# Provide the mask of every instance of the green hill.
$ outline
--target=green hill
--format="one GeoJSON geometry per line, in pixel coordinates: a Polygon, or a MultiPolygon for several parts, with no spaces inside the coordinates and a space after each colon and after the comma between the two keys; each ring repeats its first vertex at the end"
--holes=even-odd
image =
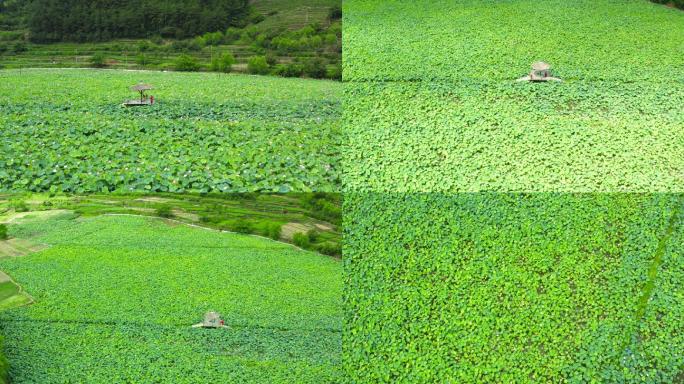
{"type": "MultiPolygon", "coordinates": [[[[0,13],[0,67],[11,68],[44,67],[87,67],[93,65],[96,57],[98,65],[112,68],[177,70],[180,56],[188,55],[196,61],[196,70],[212,70],[212,60],[229,53],[236,58],[231,70],[241,72],[249,72],[248,61],[254,57],[265,57],[268,63],[268,73],[290,77],[322,77],[339,79],[341,75],[341,24],[338,18],[331,18],[331,10],[342,6],[340,1],[300,1],[295,2],[257,1],[250,5],[251,14],[240,23],[225,23],[218,27],[207,27],[210,34],[194,36],[180,24],[168,26],[163,33],[150,32],[146,38],[122,38],[115,34],[122,30],[105,23],[106,27],[114,30],[109,38],[99,32],[83,36],[81,41],[55,41],[51,44],[39,44],[34,42],[27,20],[33,7],[6,6],[5,14],[0,13]]],[[[217,23],[207,16],[207,24],[217,23]]]]}

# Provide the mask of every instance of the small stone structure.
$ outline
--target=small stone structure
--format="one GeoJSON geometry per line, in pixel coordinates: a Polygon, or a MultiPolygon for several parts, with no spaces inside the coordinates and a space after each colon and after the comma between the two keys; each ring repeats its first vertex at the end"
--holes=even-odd
{"type": "Polygon", "coordinates": [[[154,96],[147,97],[146,92],[153,89],[152,85],[144,84],[140,83],[140,84],[130,87],[130,91],[135,91],[140,93],[140,100],[127,100],[122,104],[127,107],[133,106],[137,106],[150,105],[154,104],[154,96]]]}
{"type": "Polygon", "coordinates": [[[221,318],[220,314],[214,311],[205,313],[204,320],[200,323],[196,324],[191,327],[196,328],[214,328],[212,329],[221,328],[228,328],[225,323],[221,318]]]}
{"type": "Polygon", "coordinates": [[[517,81],[521,82],[526,81],[533,82],[556,81],[560,82],[562,79],[551,76],[551,67],[548,63],[539,61],[532,64],[532,69],[529,75],[519,79],[517,81]]]}

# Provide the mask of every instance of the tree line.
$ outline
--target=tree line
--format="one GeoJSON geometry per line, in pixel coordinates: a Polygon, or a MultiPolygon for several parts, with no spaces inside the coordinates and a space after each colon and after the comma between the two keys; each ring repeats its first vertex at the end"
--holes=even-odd
{"type": "Polygon", "coordinates": [[[653,2],[661,4],[671,5],[677,7],[681,9],[684,9],[684,0],[650,0],[653,2]]]}
{"type": "Polygon", "coordinates": [[[47,42],[70,41],[78,42],[95,41],[105,41],[118,38],[139,38],[157,35],[170,38],[187,38],[218,30],[225,30],[226,26],[245,26],[252,15],[248,0],[32,0],[26,7],[25,12],[31,40],[35,42],[47,42]]]}

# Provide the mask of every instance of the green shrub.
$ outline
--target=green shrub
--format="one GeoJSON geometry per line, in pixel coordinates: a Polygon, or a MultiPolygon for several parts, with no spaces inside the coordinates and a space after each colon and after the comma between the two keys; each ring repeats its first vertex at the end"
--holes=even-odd
{"type": "Polygon", "coordinates": [[[341,65],[334,65],[336,66],[329,67],[327,70],[326,74],[326,78],[336,80],[342,80],[342,70],[341,65]]]}
{"type": "Polygon", "coordinates": [[[162,38],[174,38],[178,36],[179,34],[177,28],[169,26],[165,27],[164,27],[160,30],[160,34],[162,38]]]}
{"type": "Polygon", "coordinates": [[[200,215],[199,220],[202,223],[206,223],[217,224],[220,222],[215,216],[211,215],[207,215],[203,214],[204,215],[200,215]]]}
{"type": "Polygon", "coordinates": [[[19,41],[21,42],[16,42],[13,46],[13,51],[18,54],[18,53],[22,53],[28,51],[28,47],[27,47],[26,43],[19,41]]]}
{"type": "Polygon", "coordinates": [[[170,71],[175,69],[175,65],[172,63],[162,63],[155,66],[158,69],[162,71],[170,71]]]}
{"type": "Polygon", "coordinates": [[[158,45],[162,45],[164,42],[163,38],[159,35],[154,35],[150,40],[153,44],[158,45]]]}
{"type": "Polygon", "coordinates": [[[175,217],[171,207],[164,205],[166,206],[161,206],[157,208],[155,212],[157,216],[164,218],[170,218],[175,217]]]}
{"type": "Polygon", "coordinates": [[[320,79],[326,77],[327,72],[327,68],[324,60],[320,58],[313,58],[305,61],[303,66],[305,74],[310,77],[320,79]]]}
{"type": "Polygon", "coordinates": [[[310,210],[309,214],[313,217],[318,219],[327,221],[331,223],[339,225],[342,218],[342,211],[339,202],[335,199],[338,199],[338,196],[334,194],[319,193],[303,194],[302,201],[305,207],[310,210]]]}
{"type": "Polygon", "coordinates": [[[197,71],[201,68],[199,64],[195,58],[186,54],[178,56],[174,62],[174,68],[176,71],[191,72],[197,71]]]}
{"type": "Polygon", "coordinates": [[[278,65],[278,58],[275,54],[271,53],[269,53],[264,57],[266,57],[266,61],[270,67],[275,66],[277,63],[278,65]]]}
{"type": "Polygon", "coordinates": [[[248,73],[254,74],[265,75],[269,73],[270,69],[267,61],[265,56],[254,56],[249,59],[248,64],[248,73]]]}
{"type": "Polygon", "coordinates": [[[331,256],[335,256],[338,257],[342,255],[342,249],[340,243],[332,242],[327,241],[317,245],[315,248],[319,253],[331,256]]]}
{"type": "Polygon", "coordinates": [[[307,233],[308,239],[309,237],[310,242],[314,243],[317,242],[320,236],[319,232],[314,229],[310,229],[307,233]]]}
{"type": "Polygon", "coordinates": [[[304,74],[302,65],[295,63],[291,63],[289,64],[285,64],[277,66],[274,72],[275,75],[283,77],[300,77],[304,74]]]}
{"type": "Polygon", "coordinates": [[[274,224],[269,228],[269,232],[268,237],[269,237],[274,240],[279,240],[281,237],[282,229],[282,225],[278,224],[274,224]]]}
{"type": "Polygon", "coordinates": [[[299,232],[293,235],[292,242],[297,246],[304,249],[309,249],[311,246],[310,240],[307,234],[299,232]]]}
{"type": "Polygon", "coordinates": [[[102,68],[106,66],[106,60],[105,56],[101,53],[97,53],[90,57],[90,65],[95,68],[102,68]]]}
{"type": "Polygon", "coordinates": [[[15,200],[10,203],[10,207],[16,212],[27,212],[31,209],[29,207],[24,201],[20,200],[15,200]]]}
{"type": "Polygon", "coordinates": [[[141,54],[136,57],[136,63],[140,66],[144,66],[147,64],[149,64],[149,61],[146,55],[142,54],[141,54]]]}
{"type": "Polygon", "coordinates": [[[201,38],[206,46],[215,46],[219,45],[223,41],[224,37],[223,33],[219,31],[217,32],[209,33],[205,33],[201,38]]]}
{"type": "Polygon", "coordinates": [[[0,240],[7,240],[8,238],[8,232],[7,225],[5,224],[0,224],[0,240]]]}
{"type": "Polygon", "coordinates": [[[230,53],[224,53],[219,57],[215,57],[212,61],[211,66],[211,70],[215,72],[229,73],[232,69],[232,65],[236,62],[234,56],[230,53]]]}
{"type": "Polygon", "coordinates": [[[661,4],[667,4],[672,5],[679,8],[684,9],[684,0],[650,0],[653,2],[661,4]]]}
{"type": "Polygon", "coordinates": [[[342,19],[342,15],[343,15],[341,6],[337,5],[338,6],[331,7],[329,11],[328,18],[330,20],[338,20],[342,19]]]}
{"type": "Polygon", "coordinates": [[[241,30],[237,28],[232,27],[227,29],[224,35],[224,43],[229,44],[234,42],[240,39],[241,37],[242,32],[241,30]]]}
{"type": "Polygon", "coordinates": [[[262,14],[257,12],[253,12],[249,17],[248,21],[253,24],[257,24],[265,20],[265,16],[262,14]]]}
{"type": "Polygon", "coordinates": [[[239,220],[229,220],[223,221],[219,224],[219,228],[233,232],[245,234],[250,234],[254,233],[254,226],[250,221],[237,219],[239,220]]]}
{"type": "Polygon", "coordinates": [[[137,50],[140,52],[145,52],[149,50],[150,50],[151,47],[149,42],[145,40],[143,40],[139,42],[137,46],[137,50]]]}

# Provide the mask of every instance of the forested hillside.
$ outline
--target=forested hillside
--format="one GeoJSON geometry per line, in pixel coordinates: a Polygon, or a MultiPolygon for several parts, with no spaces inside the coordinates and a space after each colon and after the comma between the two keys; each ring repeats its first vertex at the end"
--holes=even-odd
{"type": "Polygon", "coordinates": [[[115,38],[137,38],[158,35],[165,37],[185,38],[208,32],[223,30],[230,26],[244,26],[250,10],[248,0],[86,0],[32,0],[27,7],[27,24],[31,33],[31,40],[38,42],[73,41],[105,41],[115,38]]]}
{"type": "Polygon", "coordinates": [[[684,9],[684,0],[650,0],[656,3],[664,4],[668,6],[684,9]]]}
{"type": "Polygon", "coordinates": [[[278,76],[341,79],[342,30],[341,25],[341,0],[192,0],[188,1],[134,0],[0,0],[0,68],[44,68],[85,67],[158,70],[236,72],[278,76]]]}

